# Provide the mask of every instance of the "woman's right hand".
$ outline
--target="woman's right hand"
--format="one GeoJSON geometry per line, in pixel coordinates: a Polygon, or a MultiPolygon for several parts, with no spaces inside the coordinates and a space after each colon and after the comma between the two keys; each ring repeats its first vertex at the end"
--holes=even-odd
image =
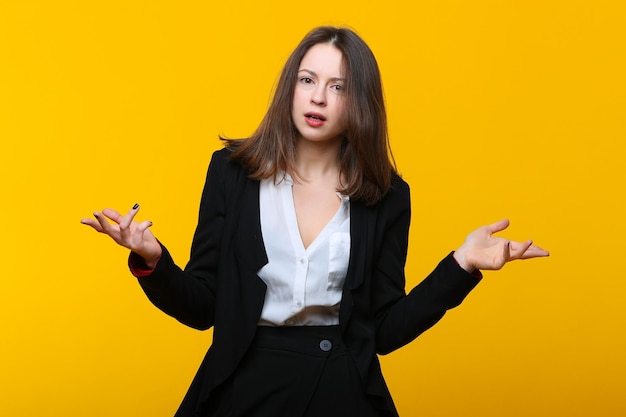
{"type": "Polygon", "coordinates": [[[156,264],[162,253],[162,249],[156,238],[148,228],[153,225],[151,221],[135,222],[134,218],[139,210],[139,205],[135,204],[125,216],[114,210],[107,208],[103,209],[102,212],[94,212],[95,219],[87,218],[82,219],[80,223],[90,226],[99,233],[103,233],[109,236],[118,244],[136,253],[143,258],[149,268],[153,268],[156,264]]]}

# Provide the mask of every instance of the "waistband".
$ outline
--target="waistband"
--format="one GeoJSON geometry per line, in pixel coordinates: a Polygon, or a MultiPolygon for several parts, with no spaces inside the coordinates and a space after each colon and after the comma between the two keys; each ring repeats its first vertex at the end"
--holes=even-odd
{"type": "Polygon", "coordinates": [[[342,342],[339,324],[330,326],[283,326],[279,327],[263,326],[258,326],[252,346],[254,348],[262,348],[279,349],[309,354],[316,355],[325,356],[332,352],[346,349],[342,342]]]}

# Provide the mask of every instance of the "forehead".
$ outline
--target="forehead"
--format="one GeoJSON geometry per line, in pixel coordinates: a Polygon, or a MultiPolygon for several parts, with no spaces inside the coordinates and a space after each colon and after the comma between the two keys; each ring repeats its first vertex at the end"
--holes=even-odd
{"type": "Polygon", "coordinates": [[[343,56],[340,50],[331,44],[329,43],[320,43],[311,47],[303,57],[298,70],[309,70],[321,75],[326,75],[334,77],[341,77],[343,74],[343,56]]]}

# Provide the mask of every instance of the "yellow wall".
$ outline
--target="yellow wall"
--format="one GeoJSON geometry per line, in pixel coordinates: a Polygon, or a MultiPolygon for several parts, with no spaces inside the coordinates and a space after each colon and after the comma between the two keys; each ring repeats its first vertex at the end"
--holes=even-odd
{"type": "Polygon", "coordinates": [[[273,84],[288,53],[309,29],[320,24],[350,25],[362,35],[377,55],[384,77],[393,147],[400,170],[411,185],[414,208],[408,267],[409,285],[414,285],[473,228],[508,216],[513,223],[507,236],[520,240],[531,238],[552,252],[552,258],[514,264],[497,273],[489,273],[467,301],[414,343],[382,359],[386,376],[402,416],[626,416],[626,405],[624,219],[626,5],[621,1],[534,0],[530,1],[223,1],[140,1],[0,0],[0,204],[2,273],[0,277],[0,416],[172,416],[210,342],[210,335],[185,328],[150,305],[126,269],[126,252],[80,224],[79,219],[108,205],[126,211],[134,202],[142,203],[141,217],[154,221],[153,231],[167,244],[180,264],[186,263],[206,166],[212,151],[220,146],[216,135],[245,136],[252,131],[264,113],[273,84]]]}

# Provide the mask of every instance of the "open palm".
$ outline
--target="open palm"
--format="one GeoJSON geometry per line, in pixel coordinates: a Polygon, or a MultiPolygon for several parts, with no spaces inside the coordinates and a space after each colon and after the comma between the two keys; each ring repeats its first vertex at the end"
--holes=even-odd
{"type": "Polygon", "coordinates": [[[468,271],[472,271],[477,269],[488,270],[499,270],[508,262],[518,259],[527,259],[548,256],[548,252],[534,245],[532,241],[519,242],[510,240],[492,235],[505,229],[509,226],[509,221],[505,219],[490,225],[481,227],[470,233],[461,247],[455,252],[454,256],[462,267],[468,271]]]}

